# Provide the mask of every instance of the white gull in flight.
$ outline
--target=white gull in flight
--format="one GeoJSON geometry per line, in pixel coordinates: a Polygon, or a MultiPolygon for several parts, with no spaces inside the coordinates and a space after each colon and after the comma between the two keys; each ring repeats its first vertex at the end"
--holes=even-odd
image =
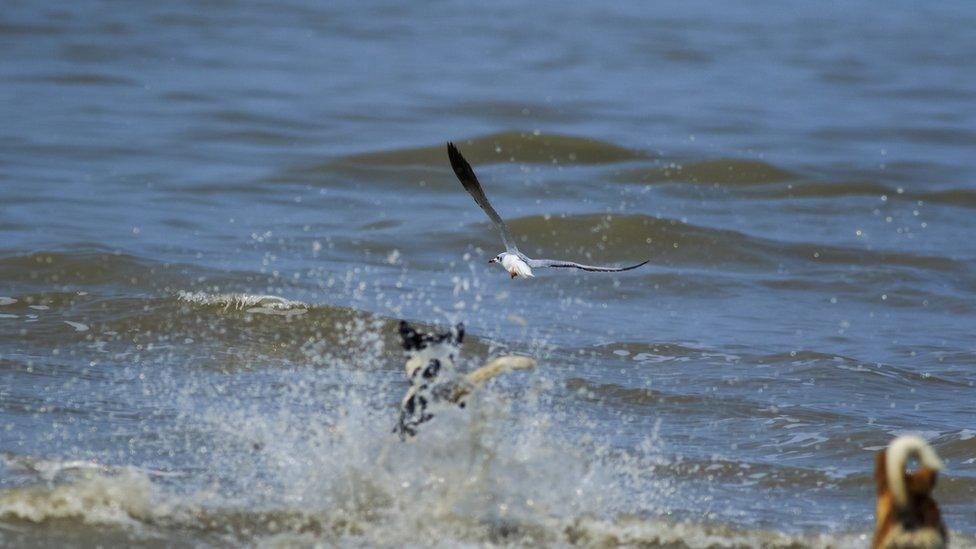
{"type": "Polygon", "coordinates": [[[453,170],[463,186],[492,221],[500,232],[506,251],[490,259],[488,263],[498,263],[509,272],[512,279],[518,276],[527,277],[534,277],[532,268],[574,268],[586,271],[597,272],[620,272],[638,268],[649,262],[647,261],[631,266],[619,267],[591,266],[568,261],[545,259],[532,259],[519,251],[505,223],[489,202],[471,166],[464,158],[454,144],[449,142],[447,146],[448,154],[453,170]]]}

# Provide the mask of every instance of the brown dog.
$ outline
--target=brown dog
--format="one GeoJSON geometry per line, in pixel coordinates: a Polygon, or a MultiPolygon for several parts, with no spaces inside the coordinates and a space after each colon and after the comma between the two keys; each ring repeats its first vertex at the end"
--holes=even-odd
{"type": "Polygon", "coordinates": [[[901,436],[892,441],[886,450],[879,451],[876,458],[875,477],[877,486],[876,527],[871,549],[933,549],[947,547],[947,532],[937,504],[931,495],[942,463],[932,448],[923,439],[913,436],[901,436]],[[917,470],[910,473],[905,470],[906,462],[913,457],[918,461],[917,470]]]}

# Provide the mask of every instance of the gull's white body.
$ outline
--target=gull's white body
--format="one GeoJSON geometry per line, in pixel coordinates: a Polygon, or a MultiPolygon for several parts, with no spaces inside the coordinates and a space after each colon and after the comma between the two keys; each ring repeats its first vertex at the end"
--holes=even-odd
{"type": "Polygon", "coordinates": [[[504,252],[498,257],[501,257],[500,263],[510,274],[512,278],[519,276],[529,278],[534,277],[532,270],[527,263],[520,258],[516,253],[504,252]]]}

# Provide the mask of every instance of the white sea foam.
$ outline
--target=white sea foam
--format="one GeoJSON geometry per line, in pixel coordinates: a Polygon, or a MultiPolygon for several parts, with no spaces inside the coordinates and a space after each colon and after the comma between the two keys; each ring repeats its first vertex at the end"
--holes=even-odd
{"type": "Polygon", "coordinates": [[[751,530],[668,518],[673,502],[686,497],[681,487],[659,478],[655,471],[668,466],[655,450],[659,443],[653,432],[632,452],[619,450],[592,438],[571,436],[560,427],[575,416],[552,412],[546,380],[540,379],[518,399],[509,391],[487,389],[477,394],[466,409],[446,409],[426,425],[415,442],[401,443],[390,431],[395,418],[389,403],[395,400],[399,386],[371,385],[349,365],[336,363],[294,379],[280,402],[309,399],[311,394],[335,407],[298,410],[285,405],[277,408],[257,407],[250,400],[214,403],[187,415],[187,429],[208,434],[207,459],[193,476],[217,476],[192,490],[182,481],[177,495],[172,483],[151,471],[107,466],[88,460],[46,460],[5,456],[6,465],[37,475],[43,482],[33,486],[0,491],[0,520],[14,519],[38,523],[54,519],[76,520],[84,524],[121,526],[136,539],[169,527],[179,531],[218,532],[230,545],[286,547],[324,545],[395,547],[404,545],[449,547],[518,546],[857,547],[865,545],[864,534],[807,536],[759,529],[751,530]]]}
{"type": "Polygon", "coordinates": [[[85,332],[89,330],[89,326],[83,323],[72,321],[62,321],[66,324],[73,328],[77,332],[85,332]]]}
{"type": "MultiPolygon", "coordinates": [[[[311,501],[296,500],[290,505],[239,508],[231,499],[214,500],[213,494],[203,493],[180,499],[166,492],[146,475],[131,471],[115,475],[90,473],[71,483],[0,490],[0,520],[14,519],[36,523],[54,520],[75,520],[86,525],[124,527],[134,539],[144,539],[147,526],[222,532],[222,540],[238,546],[285,547],[331,545],[384,547],[413,546],[450,547],[531,546],[630,547],[679,546],[693,548],[761,547],[863,547],[867,534],[817,535],[794,535],[765,530],[737,530],[722,526],[621,515],[613,518],[596,518],[587,514],[566,517],[553,513],[549,507],[556,498],[546,498],[545,489],[533,483],[539,499],[510,509],[500,500],[481,500],[491,480],[474,477],[454,485],[455,478],[417,476],[416,484],[406,481],[386,492],[383,479],[369,474],[367,463],[359,465],[364,468],[354,475],[347,465],[336,480],[335,492],[323,494],[311,501]]],[[[307,479],[320,488],[321,476],[307,479]]]]}
{"type": "Polygon", "coordinates": [[[188,303],[205,306],[216,306],[228,310],[233,310],[259,314],[299,315],[307,312],[308,305],[300,301],[296,301],[273,295],[260,295],[241,293],[231,293],[215,294],[203,292],[196,292],[180,291],[177,295],[179,300],[188,303]]]}
{"type": "Polygon", "coordinates": [[[52,519],[75,519],[88,524],[134,525],[158,515],[170,514],[170,508],[157,497],[152,483],[146,474],[130,470],[111,475],[92,470],[80,475],[80,479],[66,484],[33,486],[0,491],[0,518],[12,518],[34,522],[41,522],[52,519]]]}
{"type": "MultiPolygon", "coordinates": [[[[561,406],[545,367],[520,376],[501,376],[473,396],[466,409],[447,408],[425,425],[414,442],[402,443],[391,431],[396,419],[396,406],[406,386],[401,364],[390,364],[380,319],[356,317],[332,328],[343,337],[302,347],[312,368],[278,369],[272,383],[250,384],[244,396],[221,383],[193,383],[183,370],[166,401],[182,414],[166,449],[186,465],[178,481],[131,467],[110,467],[88,460],[6,459],[26,476],[36,475],[36,485],[0,490],[0,519],[42,522],[54,519],[121,526],[135,538],[169,532],[220,533],[222,544],[264,546],[642,546],[669,545],[695,547],[864,546],[861,535],[812,537],[765,530],[732,529],[702,521],[723,520],[714,503],[660,472],[672,467],[654,430],[623,448],[597,423],[584,421],[576,408],[561,406]],[[337,345],[354,352],[329,353],[337,345]],[[673,519],[681,512],[694,523],[673,519]]],[[[184,294],[183,301],[245,311],[256,304],[288,302],[274,296],[184,294]]]]}

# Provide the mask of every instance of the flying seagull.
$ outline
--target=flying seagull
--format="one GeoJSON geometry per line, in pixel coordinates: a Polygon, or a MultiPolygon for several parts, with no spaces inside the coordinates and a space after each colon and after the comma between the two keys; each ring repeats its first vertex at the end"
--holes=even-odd
{"type": "Polygon", "coordinates": [[[489,202],[471,166],[464,158],[454,144],[449,142],[447,146],[448,154],[453,170],[465,189],[491,220],[500,232],[506,251],[490,259],[488,263],[498,263],[509,272],[512,279],[518,276],[527,277],[534,277],[532,268],[574,268],[586,271],[597,272],[620,272],[638,268],[649,262],[647,261],[631,266],[619,267],[591,266],[569,261],[545,259],[532,259],[519,251],[505,223],[489,202]]]}

